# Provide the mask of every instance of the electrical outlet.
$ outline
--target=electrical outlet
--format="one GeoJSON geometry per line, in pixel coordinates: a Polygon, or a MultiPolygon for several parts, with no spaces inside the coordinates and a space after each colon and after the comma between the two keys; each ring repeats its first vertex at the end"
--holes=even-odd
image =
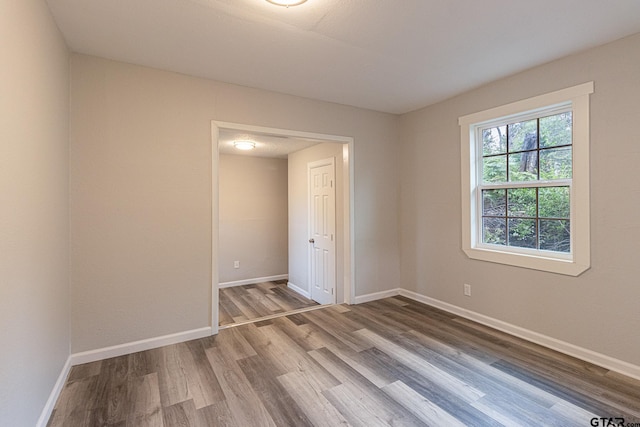
{"type": "Polygon", "coordinates": [[[240,268],[240,262],[238,261],[234,261],[234,268],[236,269],[240,268]]]}
{"type": "Polygon", "coordinates": [[[471,285],[469,284],[464,284],[464,291],[463,291],[465,296],[471,296],[471,285]]]}

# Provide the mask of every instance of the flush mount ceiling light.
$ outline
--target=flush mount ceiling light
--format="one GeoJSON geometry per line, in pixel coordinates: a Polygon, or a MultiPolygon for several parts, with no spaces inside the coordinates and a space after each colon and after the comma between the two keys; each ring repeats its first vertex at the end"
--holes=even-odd
{"type": "Polygon", "coordinates": [[[239,141],[234,141],[233,144],[236,149],[243,150],[251,150],[255,148],[256,144],[255,142],[246,140],[237,140],[239,141]]]}
{"type": "Polygon", "coordinates": [[[283,6],[285,7],[296,6],[306,2],[308,0],[266,0],[266,1],[275,5],[283,6]]]}

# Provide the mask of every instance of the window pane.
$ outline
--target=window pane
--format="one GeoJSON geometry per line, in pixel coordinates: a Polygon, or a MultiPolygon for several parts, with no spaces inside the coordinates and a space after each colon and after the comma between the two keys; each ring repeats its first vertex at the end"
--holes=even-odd
{"type": "Polygon", "coordinates": [[[506,224],[504,218],[483,218],[483,243],[491,244],[506,245],[506,224]]]}
{"type": "Polygon", "coordinates": [[[536,221],[533,219],[508,219],[508,245],[527,248],[536,248],[536,221]]]}
{"type": "Polygon", "coordinates": [[[544,218],[570,218],[570,196],[569,187],[548,187],[539,189],[539,217],[544,218]]]}
{"type": "Polygon", "coordinates": [[[538,151],[530,151],[521,153],[509,155],[509,181],[514,182],[536,180],[538,179],[538,151]]]}
{"type": "Polygon", "coordinates": [[[506,126],[501,126],[482,130],[483,150],[483,155],[500,154],[506,152],[506,126]]]}
{"type": "Polygon", "coordinates": [[[506,190],[500,189],[494,190],[482,190],[483,208],[483,216],[506,216],[506,190]]]}
{"type": "Polygon", "coordinates": [[[510,124],[508,127],[509,133],[509,151],[512,152],[517,151],[532,150],[537,148],[537,119],[510,124]]]}
{"type": "Polygon", "coordinates": [[[489,157],[483,158],[483,183],[500,182],[506,182],[506,155],[502,156],[489,157]]]}
{"type": "Polygon", "coordinates": [[[572,112],[566,112],[559,114],[542,118],[540,120],[540,147],[543,148],[564,145],[568,145],[572,143],[572,112]]]}
{"type": "Polygon", "coordinates": [[[570,179],[572,176],[572,147],[567,147],[563,148],[540,150],[540,179],[544,180],[565,179],[570,179]]]}
{"type": "Polygon", "coordinates": [[[570,220],[540,220],[540,249],[561,252],[570,252],[570,220]]]}
{"type": "Polygon", "coordinates": [[[517,188],[517,189],[508,189],[508,217],[536,217],[536,188],[517,188]]]}

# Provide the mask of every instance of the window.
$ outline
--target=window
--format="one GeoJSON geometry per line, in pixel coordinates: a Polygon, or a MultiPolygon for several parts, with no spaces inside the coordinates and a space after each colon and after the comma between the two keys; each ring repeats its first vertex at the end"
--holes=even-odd
{"type": "Polygon", "coordinates": [[[581,85],[462,117],[458,120],[461,126],[462,160],[463,249],[470,258],[571,275],[578,275],[590,267],[589,232],[589,94],[593,92],[593,81],[581,85]]]}

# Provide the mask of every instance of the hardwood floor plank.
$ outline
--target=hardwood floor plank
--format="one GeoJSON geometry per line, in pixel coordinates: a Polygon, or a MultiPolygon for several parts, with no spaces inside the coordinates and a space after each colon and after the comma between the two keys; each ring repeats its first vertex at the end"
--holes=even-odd
{"type": "Polygon", "coordinates": [[[193,399],[196,409],[203,408],[223,399],[224,399],[224,393],[218,382],[207,357],[201,341],[197,340],[193,340],[187,342],[180,346],[185,364],[189,392],[193,399]]]}
{"type": "Polygon", "coordinates": [[[244,427],[236,422],[231,410],[227,404],[226,400],[221,400],[223,401],[216,402],[209,406],[197,410],[197,416],[198,426],[207,427],[213,426],[220,427],[244,427]]]}
{"type": "Polygon", "coordinates": [[[292,314],[285,317],[287,318],[298,326],[307,323],[305,317],[300,314],[292,314]]]}
{"type": "Polygon", "coordinates": [[[390,317],[385,315],[381,316],[376,314],[375,308],[367,303],[358,308],[358,310],[352,310],[342,315],[347,319],[358,322],[364,326],[375,330],[380,336],[391,337],[401,333],[406,332],[413,329],[400,322],[394,320],[390,317]]]}
{"type": "Polygon", "coordinates": [[[287,287],[286,281],[274,281],[220,289],[219,318],[219,325],[224,326],[258,318],[319,305],[315,301],[305,298],[287,287]]]}
{"type": "Polygon", "coordinates": [[[426,379],[396,359],[391,357],[374,347],[366,351],[366,353],[372,353],[371,357],[367,359],[371,365],[375,360],[375,365],[371,366],[378,371],[382,371],[386,372],[405,384],[416,392],[448,413],[452,414],[466,425],[475,426],[500,426],[501,424],[489,414],[484,413],[471,405],[466,401],[455,394],[437,384],[426,379]]]}
{"type": "Polygon", "coordinates": [[[160,397],[158,382],[158,377],[156,373],[152,373],[141,377],[133,377],[129,378],[129,382],[127,400],[130,405],[127,412],[127,425],[152,425],[162,418],[162,407],[160,397]]]}
{"type": "Polygon", "coordinates": [[[270,339],[261,332],[261,328],[256,327],[255,324],[250,324],[242,327],[242,334],[259,356],[264,358],[266,366],[276,375],[281,375],[287,373],[291,367],[287,364],[288,354],[287,348],[279,347],[273,345],[270,339]]]}
{"type": "Polygon", "coordinates": [[[356,426],[370,427],[375,426],[423,426],[424,424],[417,418],[383,393],[376,388],[375,390],[361,388],[350,382],[345,383],[323,392],[323,393],[332,404],[342,414],[349,424],[356,426]]]}
{"type": "Polygon", "coordinates": [[[422,314],[417,314],[414,312],[401,312],[405,307],[401,307],[398,311],[394,312],[385,313],[385,317],[401,322],[410,328],[406,333],[413,331],[420,333],[440,342],[446,343],[454,348],[459,352],[487,363],[491,363],[500,359],[500,354],[497,355],[491,352],[486,352],[483,345],[479,344],[465,336],[461,336],[454,327],[450,326],[450,319],[447,318],[439,320],[432,319],[422,314]]]}
{"type": "Polygon", "coordinates": [[[371,347],[370,343],[362,339],[353,332],[364,327],[365,323],[354,322],[350,319],[341,318],[337,320],[335,315],[324,313],[316,313],[316,311],[325,311],[323,310],[318,310],[303,314],[308,320],[306,328],[321,331],[327,336],[331,336],[354,351],[361,351],[371,347]]]}
{"type": "Polygon", "coordinates": [[[322,392],[327,398],[351,424],[357,425],[368,420],[376,425],[384,419],[392,425],[421,425],[420,421],[412,414],[408,414],[400,404],[392,399],[364,374],[359,372],[339,357],[326,348],[322,348],[308,353],[315,359],[342,383],[342,384],[322,392]],[[359,402],[347,401],[339,401],[343,398],[359,399],[359,402]],[[364,408],[369,414],[361,413],[364,408]],[[372,410],[371,406],[378,408],[380,410],[372,410]]]}
{"type": "Polygon", "coordinates": [[[343,314],[347,312],[352,311],[351,310],[348,305],[344,304],[337,304],[327,307],[327,311],[331,312],[335,312],[337,314],[343,314]]]}
{"type": "MultiPolygon", "coordinates": [[[[367,381],[366,384],[371,383],[380,388],[387,385],[395,380],[394,376],[383,370],[376,369],[372,369],[367,361],[368,351],[355,352],[347,348],[341,348],[327,343],[327,346],[309,354],[320,362],[320,360],[339,360],[367,381]]],[[[348,379],[353,380],[357,380],[357,378],[347,376],[340,380],[343,381],[348,379]]],[[[344,371],[340,374],[344,375],[344,371]]]]}
{"type": "Polygon", "coordinates": [[[506,343],[521,352],[530,353],[536,355],[546,364],[573,374],[588,371],[603,376],[609,371],[607,369],[573,357],[559,353],[556,351],[511,335],[463,318],[454,318],[453,322],[460,324],[471,330],[476,330],[485,334],[496,336],[501,342],[506,343]]]}
{"type": "Polygon", "coordinates": [[[223,325],[232,324],[235,322],[234,318],[223,305],[221,302],[219,305],[218,317],[219,321],[219,325],[223,325]]]}
{"type": "Polygon", "coordinates": [[[244,358],[253,356],[257,354],[255,350],[252,346],[246,339],[240,328],[233,328],[224,330],[224,333],[219,333],[217,336],[213,337],[213,341],[211,347],[217,351],[226,353],[231,360],[238,360],[244,358]]]}
{"type": "Polygon", "coordinates": [[[230,317],[237,317],[242,316],[242,312],[233,302],[229,296],[231,291],[226,291],[226,288],[221,288],[219,291],[219,306],[220,310],[224,310],[230,317]]]}
{"type": "Polygon", "coordinates": [[[265,311],[269,314],[281,312],[285,311],[282,306],[278,304],[268,297],[268,295],[263,292],[258,288],[247,289],[247,293],[253,303],[263,306],[265,311]]]}
{"type": "Polygon", "coordinates": [[[104,425],[125,425],[129,403],[126,398],[128,391],[128,356],[121,356],[102,361],[100,375],[94,377],[96,381],[91,381],[87,396],[88,400],[91,404],[89,417],[91,425],[95,424],[104,425]]]}
{"type": "Polygon", "coordinates": [[[311,422],[295,401],[276,379],[274,375],[264,371],[262,362],[259,356],[242,359],[238,363],[243,372],[274,421],[279,426],[312,426],[311,422]]]}
{"type": "Polygon", "coordinates": [[[555,379],[551,379],[533,372],[529,372],[521,367],[509,363],[503,360],[496,362],[491,365],[511,375],[518,378],[559,397],[563,400],[590,412],[598,414],[618,414],[631,419],[640,419],[640,413],[637,408],[640,403],[636,401],[627,406],[621,405],[601,396],[602,390],[598,388],[598,393],[594,394],[586,394],[578,388],[574,388],[559,382],[555,379]]]}
{"type": "Polygon", "coordinates": [[[314,301],[304,297],[296,292],[290,290],[285,286],[277,286],[272,289],[272,295],[280,300],[280,305],[285,306],[291,306],[287,309],[290,309],[298,307],[302,307],[312,305],[316,305],[318,304],[314,301]]]}
{"type": "Polygon", "coordinates": [[[158,368],[158,380],[162,406],[167,407],[191,399],[188,382],[180,355],[178,344],[174,344],[150,351],[150,355],[154,358],[155,364],[158,368]]]}
{"type": "Polygon", "coordinates": [[[74,369],[69,373],[68,381],[76,381],[88,378],[89,377],[99,375],[101,371],[102,365],[102,361],[93,362],[74,366],[74,369]]]}
{"type": "Polygon", "coordinates": [[[218,352],[214,347],[206,350],[207,356],[218,381],[224,392],[226,402],[233,415],[236,422],[242,426],[258,425],[268,427],[275,427],[276,425],[268,412],[253,389],[238,365],[236,360],[223,352],[218,352]]]}
{"type": "Polygon", "coordinates": [[[282,385],[296,402],[300,408],[304,408],[308,418],[314,426],[325,427],[330,427],[344,425],[348,425],[347,421],[340,413],[326,398],[321,392],[324,391],[323,386],[314,380],[313,377],[306,376],[298,372],[291,372],[284,375],[279,376],[278,379],[282,385]]]}
{"type": "Polygon", "coordinates": [[[338,380],[319,364],[309,356],[307,352],[296,344],[286,333],[274,326],[261,328],[255,333],[260,333],[268,344],[265,346],[260,346],[258,353],[263,359],[263,364],[266,362],[278,368],[268,371],[277,376],[291,372],[299,372],[305,376],[312,376],[317,382],[321,383],[323,389],[329,388],[339,384],[338,380]]]}
{"type": "Polygon", "coordinates": [[[246,290],[239,286],[237,287],[225,288],[225,292],[227,293],[228,297],[233,304],[240,310],[242,317],[249,319],[260,317],[265,314],[260,314],[253,306],[250,299],[248,301],[244,298],[247,294],[246,290]]]}
{"type": "Polygon", "coordinates": [[[201,427],[195,416],[196,412],[195,406],[192,400],[187,400],[164,408],[163,413],[163,424],[167,427],[201,427]]]}
{"type": "Polygon", "coordinates": [[[51,416],[47,425],[49,427],[61,427],[73,422],[73,425],[82,425],[81,422],[86,422],[89,416],[90,402],[87,398],[92,381],[90,380],[76,380],[74,381],[68,381],[61,393],[56,406],[51,416]]]}
{"type": "Polygon", "coordinates": [[[328,348],[324,347],[317,350],[310,351],[308,354],[315,360],[335,378],[337,379],[339,383],[352,382],[366,388],[384,386],[390,382],[383,377],[376,373],[372,374],[370,370],[360,364],[347,356],[343,354],[342,358],[328,348]]]}
{"type": "Polygon", "coordinates": [[[478,390],[462,380],[440,369],[419,356],[384,338],[377,334],[366,329],[355,332],[368,339],[375,347],[384,352],[389,356],[394,358],[419,374],[462,398],[469,403],[477,400],[486,394],[478,390]]]}
{"type": "Polygon", "coordinates": [[[139,376],[144,376],[155,372],[155,366],[153,366],[153,362],[150,358],[148,352],[141,351],[143,352],[138,352],[128,355],[128,364],[129,374],[134,377],[139,376]]]}
{"type": "Polygon", "coordinates": [[[502,415],[508,414],[508,417],[502,417],[509,420],[508,425],[519,423],[526,426],[537,425],[549,426],[554,425],[572,425],[572,420],[565,418],[564,414],[553,413],[549,408],[538,406],[533,402],[528,402],[521,400],[517,400],[516,402],[507,395],[502,394],[500,395],[487,395],[471,404],[476,408],[487,414],[494,414],[487,409],[490,409],[502,415]]]}
{"type": "Polygon", "coordinates": [[[405,409],[414,415],[427,425],[455,427],[467,427],[462,422],[438,406],[434,404],[416,392],[401,381],[396,381],[383,387],[383,391],[396,401],[400,403],[405,409]]]}
{"type": "Polygon", "coordinates": [[[472,385],[487,394],[502,395],[508,395],[535,402],[543,407],[551,407],[558,403],[559,399],[553,395],[537,388],[522,380],[506,374],[487,363],[455,350],[447,345],[415,331],[411,331],[404,335],[415,340],[415,344],[406,346],[414,350],[423,357],[427,357],[434,364],[450,373],[463,377],[472,385]]]}
{"type": "MultiPolygon", "coordinates": [[[[299,327],[308,323],[306,322],[300,323],[296,323],[291,320],[291,316],[287,316],[285,317],[281,317],[273,320],[273,324],[293,341],[304,351],[310,351],[324,346],[323,340],[317,336],[317,334],[312,330],[299,327]]],[[[304,319],[301,315],[300,318],[304,319]]]]}
{"type": "Polygon", "coordinates": [[[152,413],[146,414],[141,414],[127,419],[126,426],[129,427],[161,427],[165,426],[163,418],[163,413],[161,409],[157,411],[152,413]]]}
{"type": "Polygon", "coordinates": [[[560,401],[552,407],[551,411],[569,419],[577,425],[581,426],[585,426],[590,425],[590,421],[594,418],[599,418],[599,415],[588,411],[584,409],[565,401],[560,401]]]}

